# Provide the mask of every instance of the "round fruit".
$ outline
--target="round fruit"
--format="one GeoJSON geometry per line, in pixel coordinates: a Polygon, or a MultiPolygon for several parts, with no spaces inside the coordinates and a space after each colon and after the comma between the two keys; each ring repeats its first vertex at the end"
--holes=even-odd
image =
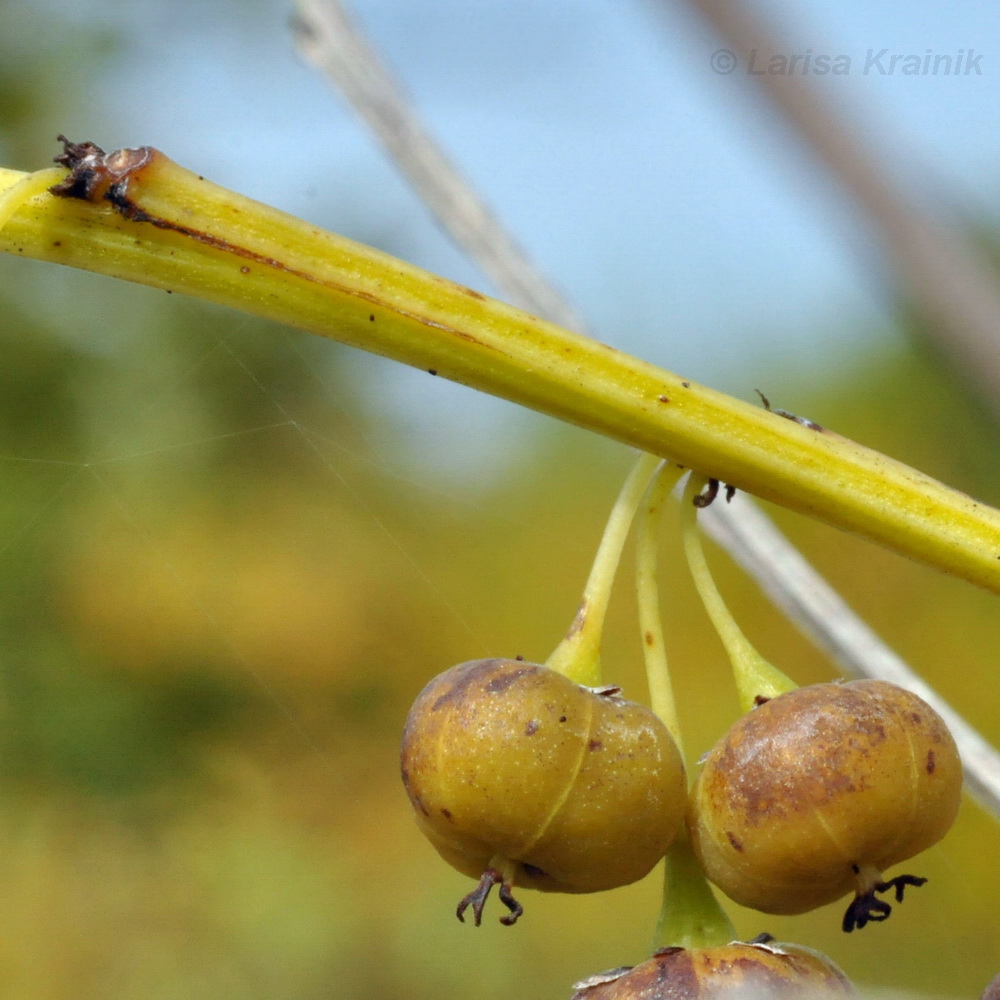
{"type": "Polygon", "coordinates": [[[798,914],[835,900],[853,890],[857,896],[844,918],[845,931],[888,917],[891,907],[874,894],[894,888],[898,902],[906,885],[921,885],[925,880],[903,875],[885,883],[881,871],[917,854],[940,840],[952,825],[960,802],[962,774],[957,748],[945,724],[932,708],[911,692],[880,680],[808,686],[776,697],[742,717],[708,755],[692,790],[688,821],[693,847],[709,879],[737,903],[773,914],[798,914]]]}
{"type": "Polygon", "coordinates": [[[463,663],[434,678],[417,698],[406,721],[401,758],[403,779],[421,829],[446,861],[481,883],[460,905],[459,916],[472,903],[478,925],[489,887],[502,883],[501,897],[512,912],[503,922],[512,923],[521,911],[509,893],[514,885],[559,892],[592,892],[621,886],[643,878],[662,857],[681,826],[686,800],[684,769],[677,747],[662,722],[647,708],[619,697],[617,688],[589,689],[546,667],[517,660],[491,659],[463,663]]]}
{"type": "Polygon", "coordinates": [[[846,976],[825,956],[804,947],[773,942],[764,934],[762,940],[702,949],[664,948],[644,963],[631,969],[616,970],[595,976],[576,985],[572,1000],[711,1000],[718,997],[852,997],[856,995],[846,976]]]}

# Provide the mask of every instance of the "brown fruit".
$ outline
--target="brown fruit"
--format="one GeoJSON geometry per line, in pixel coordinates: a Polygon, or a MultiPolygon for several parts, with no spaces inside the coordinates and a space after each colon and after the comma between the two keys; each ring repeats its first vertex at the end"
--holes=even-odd
{"type": "Polygon", "coordinates": [[[460,871],[482,882],[463,904],[473,903],[478,923],[489,886],[503,881],[502,897],[516,918],[520,910],[509,895],[513,885],[558,892],[593,892],[628,884],[645,876],[665,853],[681,825],[686,802],[684,769],[677,747],[663,724],[648,708],[621,698],[615,689],[589,689],[546,667],[517,660],[490,659],[463,663],[434,678],[418,697],[407,718],[401,756],[403,778],[420,827],[443,858],[460,871]]]}
{"type": "Polygon", "coordinates": [[[981,997],[981,1000],[1000,1000],[1000,973],[998,973],[986,987],[981,997]]]}
{"type": "Polygon", "coordinates": [[[723,946],[701,949],[664,948],[644,963],[633,968],[601,974],[576,985],[572,1000],[711,1000],[718,997],[852,997],[856,995],[846,976],[826,956],[801,946],[768,941],[749,943],[736,942],[723,946]]]}
{"type": "Polygon", "coordinates": [[[915,694],[883,681],[861,681],[808,686],[772,699],[741,718],[708,755],[692,790],[688,821],[693,847],[708,877],[735,902],[772,914],[797,914],[833,901],[854,890],[858,895],[844,919],[845,931],[888,916],[892,907],[874,895],[894,887],[898,902],[905,886],[924,882],[909,875],[883,882],[881,872],[940,841],[954,821],[961,795],[962,771],[956,745],[941,718],[915,694]]]}

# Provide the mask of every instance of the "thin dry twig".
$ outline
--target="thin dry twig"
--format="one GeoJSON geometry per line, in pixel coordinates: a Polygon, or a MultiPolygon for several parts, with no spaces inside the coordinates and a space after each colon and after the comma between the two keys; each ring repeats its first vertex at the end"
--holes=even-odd
{"type": "MultiPolygon", "coordinates": [[[[777,110],[783,114],[797,136],[853,201],[877,234],[902,294],[930,321],[923,333],[956,361],[963,376],[980,391],[995,411],[1000,410],[1000,294],[995,273],[983,254],[948,217],[933,217],[916,199],[907,195],[872,150],[862,120],[835,107],[821,88],[803,74],[756,74],[752,76],[777,110]]],[[[688,0],[689,5],[707,20],[738,59],[738,67],[746,67],[753,52],[757,66],[766,65],[771,55],[794,52],[751,5],[734,0],[688,0]]],[[[654,6],[666,8],[665,0],[654,0],[654,6]]],[[[739,79],[752,79],[744,71],[739,79]]]]}
{"type": "MultiPolygon", "coordinates": [[[[545,318],[567,325],[564,317],[575,317],[575,312],[539,274],[479,198],[476,192],[438,149],[368,43],[350,22],[338,0],[298,0],[298,38],[307,58],[324,69],[380,137],[392,157],[453,239],[502,289],[518,288],[517,304],[545,318]],[[497,255],[495,246],[513,248],[497,255]]],[[[1000,820],[1000,756],[861,621],[820,578],[747,497],[735,505],[714,504],[705,523],[723,547],[754,576],[776,604],[851,675],[891,681],[914,691],[935,707],[955,734],[965,768],[966,789],[989,811],[1000,820]]],[[[582,328],[575,318],[570,325],[582,328]]]]}
{"type": "Polygon", "coordinates": [[[581,332],[585,324],[567,302],[535,269],[518,243],[500,223],[424,127],[398,83],[338,0],[297,0],[297,17],[293,23],[299,53],[328,77],[372,129],[392,159],[448,234],[498,287],[509,302],[565,327],[581,332]]]}

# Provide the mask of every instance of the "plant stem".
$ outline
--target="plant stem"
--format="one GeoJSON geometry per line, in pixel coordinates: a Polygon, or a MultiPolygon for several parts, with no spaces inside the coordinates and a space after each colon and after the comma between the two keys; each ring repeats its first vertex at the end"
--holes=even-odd
{"type": "Polygon", "coordinates": [[[579,608],[567,634],[545,664],[580,684],[595,687],[601,684],[600,644],[612,586],[627,536],[652,475],[661,461],[657,456],[643,454],[639,458],[626,480],[613,508],[597,551],[579,608]]]}
{"type": "MultiPolygon", "coordinates": [[[[642,510],[637,519],[636,574],[639,616],[652,708],[668,728],[683,757],[683,743],[676,711],[676,705],[663,638],[657,583],[658,531],[666,498],[684,471],[676,466],[666,462],[660,464],[647,492],[642,510]]],[[[698,948],[725,944],[736,939],[736,931],[716,898],[692,851],[684,826],[665,855],[662,902],[652,950],[663,947],[698,948]]]]}
{"type": "Polygon", "coordinates": [[[798,687],[794,682],[762,657],[744,635],[729,611],[716,586],[706,562],[701,542],[693,500],[707,483],[703,477],[692,474],[685,489],[682,503],[683,537],[685,552],[697,590],[730,659],[742,710],[746,712],[754,708],[758,698],[771,698],[798,687]]]}
{"type": "MultiPolygon", "coordinates": [[[[21,203],[0,233],[0,249],[193,295],[296,326],[425,369],[674,460],[741,489],[870,538],[938,568],[1000,592],[1000,513],[899,463],[830,432],[816,430],[696,384],[436,276],[219,187],[146,147],[123,160],[134,165],[122,175],[117,208],[105,200],[106,188],[93,193],[94,201],[38,195],[21,203]]],[[[0,168],[0,195],[26,175],[0,168]]]]}
{"type": "Polygon", "coordinates": [[[55,167],[33,173],[21,175],[13,184],[5,187],[0,176],[0,231],[2,231],[9,219],[26,201],[46,193],[50,187],[63,179],[66,172],[55,167]]]}
{"type": "Polygon", "coordinates": [[[694,855],[685,831],[681,832],[669,849],[664,861],[664,877],[663,900],[654,938],[653,949],[668,947],[701,948],[720,946],[736,940],[737,934],[729,918],[717,900],[694,855]]]}
{"type": "Polygon", "coordinates": [[[662,462],[650,486],[636,524],[636,577],[638,613],[645,665],[652,709],[668,728],[683,758],[683,744],[664,641],[657,580],[658,564],[659,531],[665,499],[684,471],[668,462],[662,462]]]}

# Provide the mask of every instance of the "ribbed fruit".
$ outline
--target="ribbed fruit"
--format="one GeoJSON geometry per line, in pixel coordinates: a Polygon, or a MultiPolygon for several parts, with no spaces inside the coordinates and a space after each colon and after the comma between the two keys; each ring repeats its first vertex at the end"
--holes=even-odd
{"type": "Polygon", "coordinates": [[[460,664],[433,679],[418,697],[406,721],[401,758],[403,779],[420,827],[443,858],[460,871],[478,880],[487,870],[501,872],[507,884],[559,892],[593,892],[628,884],[646,875],[661,858],[682,824],[686,801],[684,768],[673,738],[650,709],[619,697],[616,689],[588,689],[545,667],[517,660],[489,659],[460,664]]]}
{"type": "Polygon", "coordinates": [[[855,891],[861,901],[845,918],[845,930],[888,916],[890,905],[873,894],[894,888],[899,901],[904,886],[924,882],[907,875],[884,883],[880,873],[937,843],[952,825],[960,802],[962,771],[956,745],[944,723],[933,709],[913,693],[883,681],[862,680],[849,683],[818,684],[780,695],[740,718],[708,755],[692,789],[688,823],[694,850],[710,880],[737,903],[773,914],[802,913],[855,891]]]}

